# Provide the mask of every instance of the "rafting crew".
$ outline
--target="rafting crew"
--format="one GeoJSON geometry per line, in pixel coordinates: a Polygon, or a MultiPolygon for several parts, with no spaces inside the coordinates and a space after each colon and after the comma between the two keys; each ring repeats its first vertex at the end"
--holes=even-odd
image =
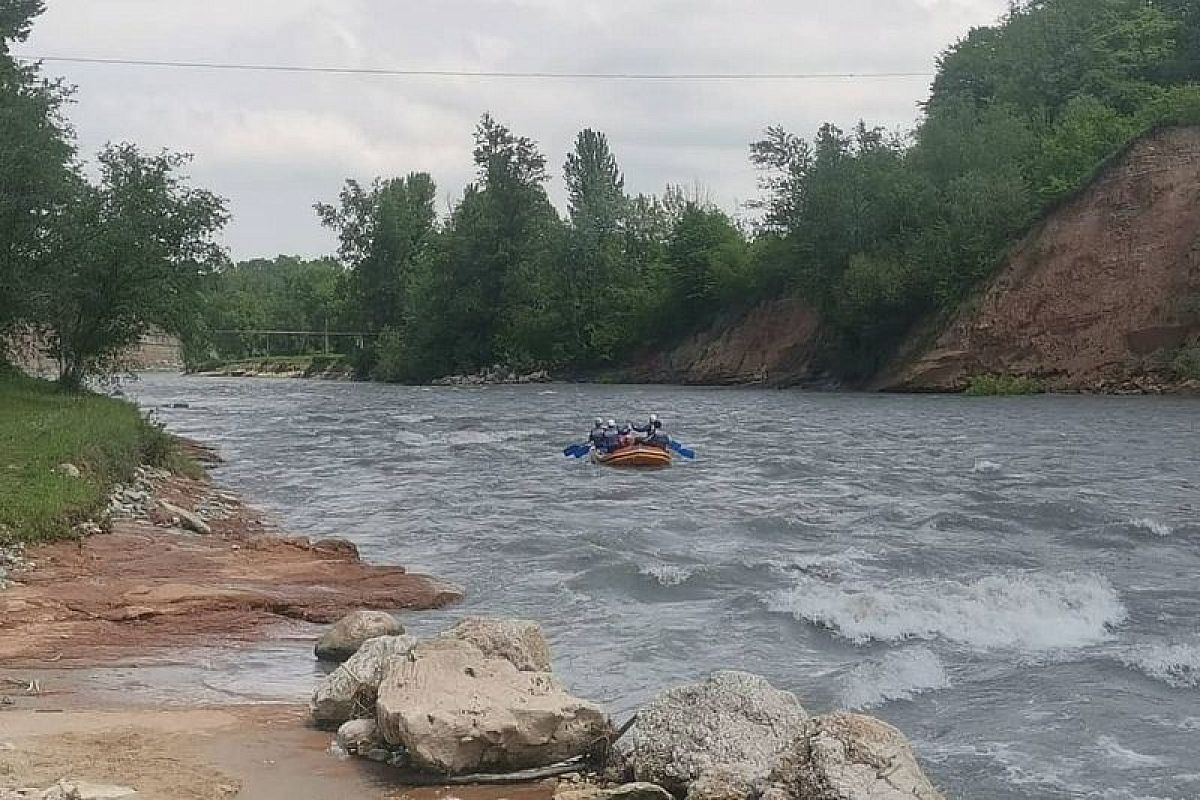
{"type": "Polygon", "coordinates": [[[602,453],[610,453],[625,447],[641,444],[669,450],[671,440],[662,429],[662,423],[656,414],[651,414],[645,425],[636,425],[629,421],[619,426],[612,418],[604,422],[602,418],[597,417],[587,440],[592,448],[602,453]]]}

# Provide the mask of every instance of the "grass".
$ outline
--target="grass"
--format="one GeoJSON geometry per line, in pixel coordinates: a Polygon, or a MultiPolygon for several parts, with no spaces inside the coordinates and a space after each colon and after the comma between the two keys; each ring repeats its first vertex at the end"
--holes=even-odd
{"type": "Polygon", "coordinates": [[[970,378],[965,394],[969,396],[981,397],[986,396],[1013,396],[1039,394],[1045,392],[1045,387],[1037,380],[1020,376],[1006,375],[978,375],[970,378]]]}
{"type": "Polygon", "coordinates": [[[90,393],[62,393],[51,383],[0,371],[0,537],[30,542],[69,537],[75,524],[102,510],[114,485],[130,479],[140,464],[153,464],[192,474],[199,468],[177,450],[172,437],[155,424],[144,419],[138,409],[130,403],[90,393]],[[74,478],[55,472],[65,462],[79,467],[81,478],[74,478]]]}
{"type": "Polygon", "coordinates": [[[1200,380],[1200,343],[1195,343],[1181,348],[1173,352],[1170,365],[1172,373],[1175,379],[1183,381],[1194,380],[1200,380]]]}

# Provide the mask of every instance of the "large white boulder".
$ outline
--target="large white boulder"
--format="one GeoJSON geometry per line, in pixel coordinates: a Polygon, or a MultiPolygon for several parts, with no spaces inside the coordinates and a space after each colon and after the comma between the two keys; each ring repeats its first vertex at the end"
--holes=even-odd
{"type": "Polygon", "coordinates": [[[910,743],[899,730],[876,718],[848,713],[837,713],[813,718],[781,757],[770,777],[771,789],[767,792],[771,797],[790,800],[943,800],[943,796],[931,783],[920,768],[910,743]]]}
{"type": "Polygon", "coordinates": [[[448,775],[513,771],[547,765],[585,753],[597,740],[613,732],[608,717],[598,705],[570,696],[547,671],[522,671],[510,659],[491,656],[469,640],[441,637],[414,647],[405,658],[389,658],[378,692],[377,715],[380,731],[390,745],[405,747],[414,769],[448,775]]]}
{"type": "Polygon", "coordinates": [[[464,620],[440,636],[446,638],[460,639],[472,643],[487,656],[507,659],[522,671],[551,672],[550,648],[538,623],[526,620],[502,618],[485,618],[473,617],[464,620]]]}
{"type": "Polygon", "coordinates": [[[720,671],[699,683],[676,687],[659,694],[640,714],[633,730],[628,759],[636,780],[657,783],[681,798],[691,792],[695,800],[724,800],[755,795],[765,781],[782,752],[801,734],[809,717],[794,694],[774,688],[762,677],[743,672],[720,671]]]}
{"type": "Polygon", "coordinates": [[[389,659],[405,655],[417,644],[416,639],[408,636],[385,636],[367,640],[353,656],[320,681],[315,690],[309,707],[315,722],[325,726],[339,725],[351,719],[374,716],[377,689],[383,677],[385,665],[389,659]]]}
{"type": "Polygon", "coordinates": [[[383,636],[397,636],[405,632],[401,623],[388,613],[377,611],[360,610],[351,613],[339,620],[323,635],[314,648],[315,656],[321,660],[342,662],[350,658],[367,640],[383,636]]]}

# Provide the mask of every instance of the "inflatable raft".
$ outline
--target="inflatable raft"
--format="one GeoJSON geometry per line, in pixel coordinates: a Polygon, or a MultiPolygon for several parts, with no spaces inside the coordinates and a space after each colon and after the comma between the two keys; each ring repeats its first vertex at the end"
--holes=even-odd
{"type": "Polygon", "coordinates": [[[658,469],[670,467],[672,463],[672,455],[670,451],[663,448],[644,445],[631,445],[603,455],[593,450],[592,459],[595,463],[615,467],[651,469],[658,469]]]}

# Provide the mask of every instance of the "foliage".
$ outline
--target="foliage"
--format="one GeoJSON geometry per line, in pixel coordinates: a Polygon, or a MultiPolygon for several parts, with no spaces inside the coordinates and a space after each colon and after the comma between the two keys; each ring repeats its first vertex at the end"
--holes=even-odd
{"type": "Polygon", "coordinates": [[[1000,25],[974,30],[943,54],[924,120],[911,137],[891,136],[861,124],[850,134],[828,124],[809,142],[773,126],[751,148],[751,160],[760,170],[763,246],[755,248],[760,284],[801,294],[823,310],[831,336],[830,371],[851,379],[866,378],[886,360],[919,319],[954,308],[1000,264],[1007,249],[1040,214],[1090,181],[1100,166],[1138,136],[1156,125],[1200,123],[1200,91],[1196,84],[1197,5],[1179,0],[1025,0],[1014,3],[1000,25]]]}
{"type": "Polygon", "coordinates": [[[212,238],[226,220],[224,201],[207,191],[191,188],[178,173],[188,157],[167,153],[147,157],[130,144],[107,147],[99,156],[101,179],[97,186],[77,180],[70,203],[59,212],[51,237],[47,290],[37,316],[52,328],[53,353],[61,363],[60,384],[78,389],[86,377],[109,370],[117,358],[154,324],[170,333],[180,330],[203,274],[219,265],[224,255],[212,238]]]}
{"type": "Polygon", "coordinates": [[[1026,377],[1007,375],[978,375],[970,378],[965,394],[969,396],[1015,396],[1037,394],[1045,391],[1044,387],[1039,381],[1026,377]]]}
{"type": "MultiPolygon", "coordinates": [[[[227,280],[210,299],[215,308],[236,308],[242,319],[282,320],[288,308],[320,327],[314,315],[381,334],[351,356],[359,373],[390,381],[417,381],[501,365],[589,371],[610,370],[648,349],[659,349],[769,297],[797,294],[821,312],[824,365],[833,376],[861,382],[877,371],[920,322],[950,313],[985,282],[1034,221],[1086,185],[1103,165],[1144,132],[1166,124],[1200,124],[1200,6],[1191,0],[1015,0],[998,24],[973,30],[943,53],[923,119],[913,132],[892,132],[861,122],[849,130],[825,123],[810,140],[774,125],[749,147],[762,195],[750,204],[756,220],[745,226],[714,206],[702,188],[666,187],[661,194],[629,196],[616,154],[602,131],[582,130],[562,165],[568,212],[563,220],[547,198],[547,159],[536,143],[485,114],[474,131],[475,178],[442,221],[433,213],[434,182],[426,173],[345,185],[336,205],[317,205],[320,220],[338,233],[340,269],[323,265],[317,303],[309,303],[281,284],[266,284],[246,293],[227,280]]],[[[983,388],[1006,388],[1005,379],[980,378],[983,388]]]]}
{"type": "Polygon", "coordinates": [[[368,190],[356,181],[348,179],[341,193],[338,206],[318,203],[315,207],[324,225],[337,231],[339,236],[339,258],[353,271],[348,293],[361,319],[360,324],[373,332],[401,323],[411,297],[416,265],[436,231],[434,204],[436,185],[428,173],[412,173],[405,177],[386,180],[376,179],[368,190]]]}
{"type": "Polygon", "coordinates": [[[1173,354],[1170,364],[1170,370],[1175,379],[1183,381],[1200,381],[1200,343],[1194,343],[1179,349],[1173,354]]]}
{"type": "Polygon", "coordinates": [[[41,0],[18,0],[0,4],[0,188],[0,288],[0,344],[13,325],[30,321],[33,311],[30,301],[44,289],[41,279],[46,257],[44,242],[52,211],[63,202],[70,183],[74,150],[70,128],[61,114],[70,92],[61,82],[43,79],[36,67],[20,65],[9,53],[9,43],[25,41],[34,17],[44,9],[41,0]]]}
{"type": "Polygon", "coordinates": [[[68,536],[72,525],[103,509],[113,484],[129,480],[140,463],[179,466],[179,457],[172,441],[159,427],[144,419],[133,404],[89,393],[60,393],[49,383],[9,374],[0,376],[0,451],[5,455],[0,470],[0,526],[20,540],[36,540],[68,536]],[[55,473],[58,464],[71,463],[80,469],[83,477],[75,479],[55,473]]]}
{"type": "MultiPolygon", "coordinates": [[[[326,348],[325,331],[341,332],[359,320],[352,306],[347,274],[337,262],[331,259],[306,260],[298,257],[281,255],[273,259],[256,259],[225,266],[204,277],[199,302],[201,317],[198,324],[191,328],[185,341],[185,361],[189,367],[198,367],[206,362],[235,360],[262,354],[289,355],[314,352],[326,348]],[[313,331],[314,335],[306,336],[223,333],[243,331],[313,331]]],[[[334,336],[331,349],[345,347],[349,342],[334,336]]]]}

